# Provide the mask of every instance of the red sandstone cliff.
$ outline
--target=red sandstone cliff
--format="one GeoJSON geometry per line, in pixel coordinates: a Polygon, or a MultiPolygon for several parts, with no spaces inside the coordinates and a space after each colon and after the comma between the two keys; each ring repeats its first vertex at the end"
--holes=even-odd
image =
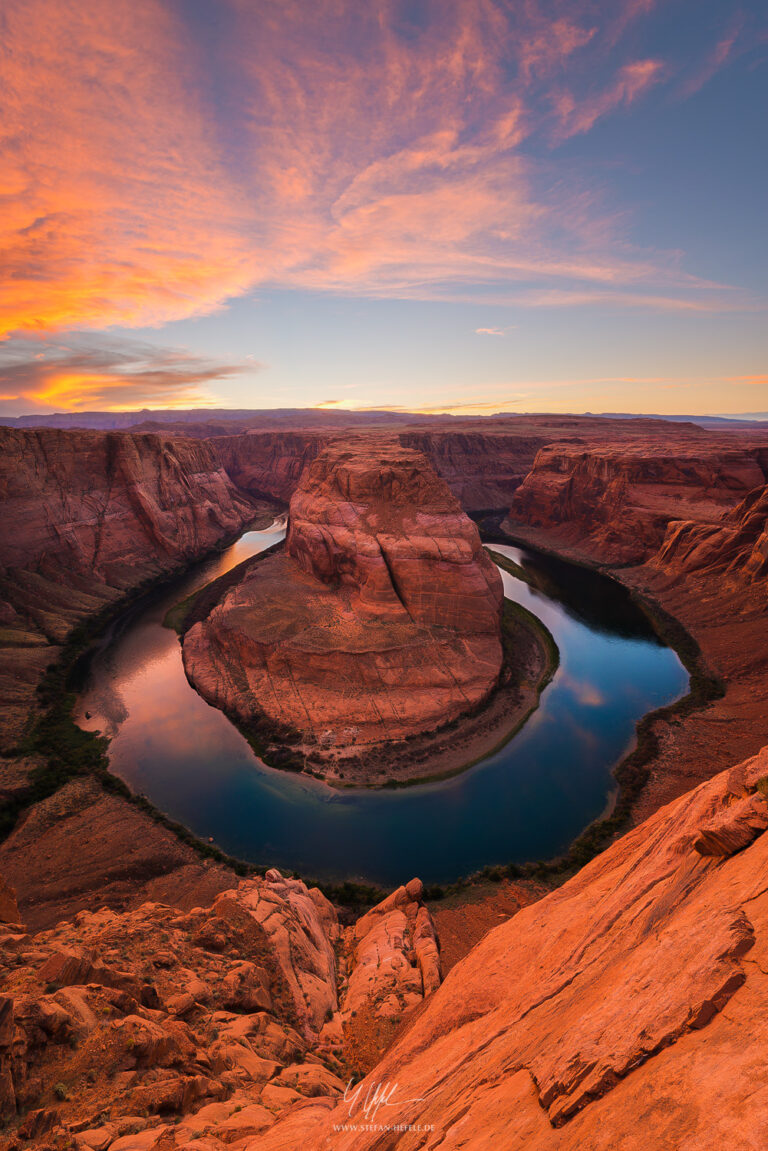
{"type": "Polygon", "coordinates": [[[714,524],[703,524],[687,521],[672,522],[669,526],[661,548],[653,563],[662,569],[673,572],[709,574],[726,574],[752,581],[768,575],[768,486],[762,486],[755,489],[739,504],[714,524]]]}
{"type": "MultiPolygon", "coordinates": [[[[438,431],[403,431],[396,436],[402,445],[422,452],[466,510],[506,509],[514,492],[530,469],[537,450],[548,440],[525,429],[521,433],[438,431]]],[[[212,445],[227,472],[238,487],[254,496],[289,501],[305,468],[329,442],[338,436],[338,432],[295,429],[283,431],[253,431],[237,435],[218,437],[212,445]]]]}
{"type": "Polygon", "coordinates": [[[465,432],[414,431],[399,434],[402,445],[422,451],[431,461],[437,472],[445,481],[464,509],[471,512],[507,508],[514,492],[529,472],[537,452],[547,441],[543,436],[532,434],[465,432]]]}
{"type": "Polygon", "coordinates": [[[59,569],[64,573],[81,573],[114,586],[133,585],[137,580],[201,553],[240,528],[253,513],[253,505],[238,492],[208,443],[146,434],[72,432],[52,430],[20,431],[0,428],[0,500],[3,506],[4,528],[0,543],[0,564],[4,568],[59,569]]]}
{"type": "Polygon", "coordinates": [[[218,438],[211,446],[232,481],[242,490],[258,498],[269,498],[288,503],[306,466],[329,441],[330,436],[309,431],[255,431],[238,435],[218,438]]]}
{"type": "Polygon", "coordinates": [[[13,737],[24,720],[36,679],[54,656],[47,644],[62,641],[73,625],[125,591],[203,554],[233,535],[253,519],[260,506],[237,490],[208,444],[192,440],[173,440],[165,436],[53,430],[0,429],[0,498],[4,526],[0,538],[0,621],[3,645],[0,649],[0,700],[6,732],[13,737]]]}
{"type": "Polygon", "coordinates": [[[501,578],[481,547],[477,530],[423,456],[396,443],[367,438],[350,444],[336,443],[324,450],[307,470],[292,500],[286,553],[260,561],[184,639],[184,661],[190,679],[206,699],[247,721],[264,715],[275,724],[288,725],[327,758],[438,728],[483,700],[495,685],[501,666],[500,620],[501,578]]]}
{"type": "Polygon", "coordinates": [[[507,524],[513,533],[516,527],[544,529],[553,543],[577,546],[595,561],[613,563],[641,563],[657,550],[671,521],[684,519],[699,522],[714,522],[766,479],[756,451],[748,446],[741,448],[712,439],[707,443],[667,445],[646,441],[597,447],[551,445],[538,452],[532,470],[513,496],[507,524]]]}
{"type": "MultiPolygon", "coordinates": [[[[467,511],[507,510],[514,494],[529,473],[540,448],[559,442],[585,451],[598,444],[620,444],[641,434],[651,436],[657,445],[668,444],[673,455],[679,445],[707,443],[711,436],[698,428],[655,420],[613,420],[590,417],[530,417],[499,418],[448,430],[437,426],[390,433],[404,446],[421,451],[467,511]]],[[[307,464],[340,432],[331,428],[315,430],[309,422],[304,428],[298,419],[295,426],[281,430],[255,429],[232,436],[203,427],[198,434],[217,434],[212,446],[235,484],[252,495],[289,501],[307,464]]],[[[357,434],[377,436],[375,427],[357,434]]],[[[189,435],[189,425],[181,425],[189,435]]]]}
{"type": "Polygon", "coordinates": [[[650,733],[655,745],[649,781],[632,814],[636,822],[740,757],[748,756],[768,741],[768,614],[765,593],[766,514],[764,470],[768,462],[763,434],[750,440],[720,435],[702,436],[697,444],[661,447],[643,439],[642,452],[630,444],[580,451],[553,446],[539,452],[534,469],[514,497],[506,527],[515,536],[592,563],[623,565],[617,576],[683,624],[700,650],[703,668],[722,683],[726,693],[717,699],[701,699],[682,716],[653,720],[650,733]]]}

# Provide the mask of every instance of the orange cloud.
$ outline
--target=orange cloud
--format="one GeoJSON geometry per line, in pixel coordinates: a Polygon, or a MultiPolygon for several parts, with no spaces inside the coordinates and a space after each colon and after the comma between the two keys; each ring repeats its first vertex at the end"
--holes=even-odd
{"type": "Polygon", "coordinates": [[[239,205],[217,155],[196,85],[194,58],[173,10],[154,0],[112,0],[107,4],[84,4],[76,0],[9,0],[3,10],[3,171],[0,180],[0,258],[4,271],[0,288],[0,336],[14,329],[51,330],[71,325],[138,324],[158,323],[212,309],[227,296],[241,292],[253,279],[252,257],[238,227],[239,205]]]}
{"type": "Polygon", "coordinates": [[[159,347],[134,340],[106,336],[94,337],[82,336],[68,339],[67,344],[46,340],[44,352],[33,352],[34,345],[29,338],[15,337],[0,346],[0,385],[8,391],[0,396],[0,402],[13,402],[16,407],[21,399],[32,409],[67,411],[90,409],[116,411],[143,405],[174,407],[217,406],[223,402],[209,391],[207,385],[248,372],[258,371],[263,366],[255,362],[214,362],[181,350],[159,347]]]}
{"type": "Polygon", "coordinates": [[[727,382],[732,383],[744,384],[752,386],[759,386],[768,387],[768,373],[758,373],[758,374],[727,377],[727,382]]]}
{"type": "Polygon", "coordinates": [[[679,274],[677,255],[631,251],[611,214],[584,187],[543,186],[541,172],[524,153],[531,136],[586,132],[602,115],[633,103],[663,75],[656,60],[628,61],[604,91],[578,100],[568,80],[613,49],[624,26],[647,10],[652,0],[546,6],[532,0],[513,5],[496,0],[424,0],[422,23],[411,22],[397,0],[227,1],[212,6],[180,5],[167,0],[117,0],[95,5],[73,0],[6,0],[3,9],[3,167],[0,176],[0,338],[9,332],[152,325],[208,312],[257,284],[380,296],[457,299],[481,286],[536,304],[593,299],[596,284],[608,293],[632,285],[623,302],[661,306],[718,306],[709,286],[679,274]]]}

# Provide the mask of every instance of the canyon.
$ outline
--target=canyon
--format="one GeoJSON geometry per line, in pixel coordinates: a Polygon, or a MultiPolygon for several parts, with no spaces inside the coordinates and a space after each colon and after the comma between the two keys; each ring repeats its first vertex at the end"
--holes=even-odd
{"type": "Polygon", "coordinates": [[[0,499],[3,509],[3,529],[0,541],[0,706],[4,747],[19,735],[33,698],[34,684],[74,626],[145,582],[170,573],[221,544],[264,511],[264,506],[238,490],[207,443],[147,435],[52,430],[21,431],[2,429],[0,459],[0,499]]]}
{"type": "Polygon", "coordinates": [[[765,484],[768,455],[764,446],[736,447],[718,442],[715,437],[705,444],[681,442],[673,453],[649,437],[600,448],[568,445],[549,445],[538,453],[528,475],[514,493],[507,524],[542,529],[561,546],[577,545],[583,555],[615,567],[643,563],[660,547],[670,522],[714,523],[745,496],[765,484]]]}
{"type": "Polygon", "coordinates": [[[636,822],[738,758],[751,754],[768,741],[768,661],[765,656],[768,630],[762,556],[765,550],[767,457],[765,439],[751,432],[740,439],[711,435],[704,453],[699,445],[681,444],[671,459],[668,445],[653,444],[647,437],[586,451],[552,446],[541,451],[524,483],[517,490],[502,527],[517,538],[611,573],[638,594],[662,619],[671,616],[685,627],[709,673],[721,681],[721,696],[675,720],[651,725],[655,748],[649,779],[632,812],[636,822]]]}
{"type": "Polygon", "coordinates": [[[207,615],[184,633],[183,646],[186,675],[204,697],[247,726],[264,718],[286,736],[297,733],[303,755],[311,749],[313,763],[344,763],[349,777],[347,758],[387,747],[397,757],[399,741],[442,727],[485,701],[497,683],[502,665],[501,622],[502,591],[500,575],[482,547],[478,530],[421,453],[379,436],[353,441],[348,437],[323,449],[305,470],[291,500],[286,551],[250,563],[242,580],[227,590],[207,615]]]}
{"type": "MultiPolygon", "coordinates": [[[[3,601],[0,694],[5,740],[0,789],[15,816],[0,849],[0,871],[11,886],[0,885],[0,961],[5,965],[0,1015],[0,1094],[10,1126],[0,1146],[128,1151],[190,1147],[260,1151],[288,1147],[645,1148],[760,1148],[768,1130],[764,1027],[768,825],[768,617],[765,588],[768,529],[768,434],[753,426],[731,432],[660,421],[565,417],[494,418],[483,424],[387,427],[388,449],[400,460],[428,459],[461,503],[431,483],[419,500],[436,501],[424,536],[385,521],[383,536],[400,540],[388,567],[363,477],[333,463],[337,427],[301,425],[279,429],[221,428],[215,432],[2,430],[0,577],[3,601]],[[632,589],[661,621],[678,620],[722,693],[651,722],[648,776],[620,838],[574,874],[551,881],[468,888],[461,908],[432,900],[415,880],[361,914],[276,871],[239,879],[228,860],[206,856],[96,774],[79,769],[39,795],[40,751],[23,743],[32,716],[47,714],[35,687],[80,624],[272,514],[291,500],[291,526],[285,554],[260,560],[223,605],[257,584],[255,573],[280,559],[274,583],[316,587],[318,596],[354,597],[378,620],[419,612],[433,627],[434,589],[426,540],[458,533],[478,587],[483,565],[461,509],[490,514],[500,538],[518,539],[600,568],[632,589]],[[401,1084],[374,1118],[390,1130],[364,1130],[368,1115],[343,1095],[351,1074],[362,1075],[361,1100],[383,1083],[401,1084]],[[451,969],[441,983],[440,934],[451,938],[451,969]]],[[[459,594],[461,627],[493,617],[495,597],[486,582],[478,614],[459,594]]],[[[381,427],[354,431],[373,442],[381,427]]]]}

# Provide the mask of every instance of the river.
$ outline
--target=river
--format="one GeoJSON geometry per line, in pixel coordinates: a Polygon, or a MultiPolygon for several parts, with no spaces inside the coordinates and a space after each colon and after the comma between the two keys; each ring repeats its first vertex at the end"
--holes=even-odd
{"type": "Polygon", "coordinates": [[[93,657],[77,714],[81,726],[110,735],[110,769],[170,816],[233,856],[326,880],[355,879],[393,886],[418,875],[427,883],[448,882],[491,864],[546,858],[559,854],[609,803],[616,786],[611,770],[632,745],[636,721],[646,712],[674,700],[687,690],[688,676],[674,651],[659,641],[646,618],[621,587],[599,575],[519,547],[492,545],[527,570],[535,586],[502,571],[505,595],[529,608],[546,624],[559,646],[561,663],[536,712],[505,747],[453,779],[397,790],[337,791],[318,781],[265,767],[225,716],[202,700],[185,679],[178,636],[161,624],[168,609],[191,591],[282,539],[285,525],[278,521],[264,531],[249,531],[218,557],[198,566],[171,590],[166,589],[151,602],[129,610],[107,631],[93,657]]]}

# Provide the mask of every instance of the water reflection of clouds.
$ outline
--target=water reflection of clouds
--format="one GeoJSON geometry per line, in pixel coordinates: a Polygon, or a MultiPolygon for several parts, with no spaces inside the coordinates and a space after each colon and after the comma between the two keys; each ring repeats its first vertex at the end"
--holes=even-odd
{"type": "Polygon", "coordinates": [[[593,683],[579,679],[566,672],[560,679],[560,686],[571,693],[582,707],[604,707],[607,701],[604,693],[593,683]]]}
{"type": "Polygon", "coordinates": [[[167,609],[180,598],[280,538],[283,533],[247,533],[240,543],[192,575],[184,586],[137,615],[97,662],[101,691],[108,684],[130,713],[111,746],[112,764],[136,790],[144,791],[162,808],[204,837],[212,836],[223,849],[256,862],[298,869],[327,878],[357,877],[394,885],[418,873],[429,882],[445,882],[494,861],[531,859],[558,853],[603,807],[613,781],[609,771],[633,738],[635,720],[661,697],[670,700],[682,669],[671,651],[594,630],[565,611],[561,604],[504,573],[505,594],[528,607],[549,627],[561,651],[561,666],[533,715],[515,739],[469,771],[450,780],[394,791],[336,791],[321,782],[265,767],[222,713],[207,704],[186,681],[177,636],[160,626],[167,609]]]}

